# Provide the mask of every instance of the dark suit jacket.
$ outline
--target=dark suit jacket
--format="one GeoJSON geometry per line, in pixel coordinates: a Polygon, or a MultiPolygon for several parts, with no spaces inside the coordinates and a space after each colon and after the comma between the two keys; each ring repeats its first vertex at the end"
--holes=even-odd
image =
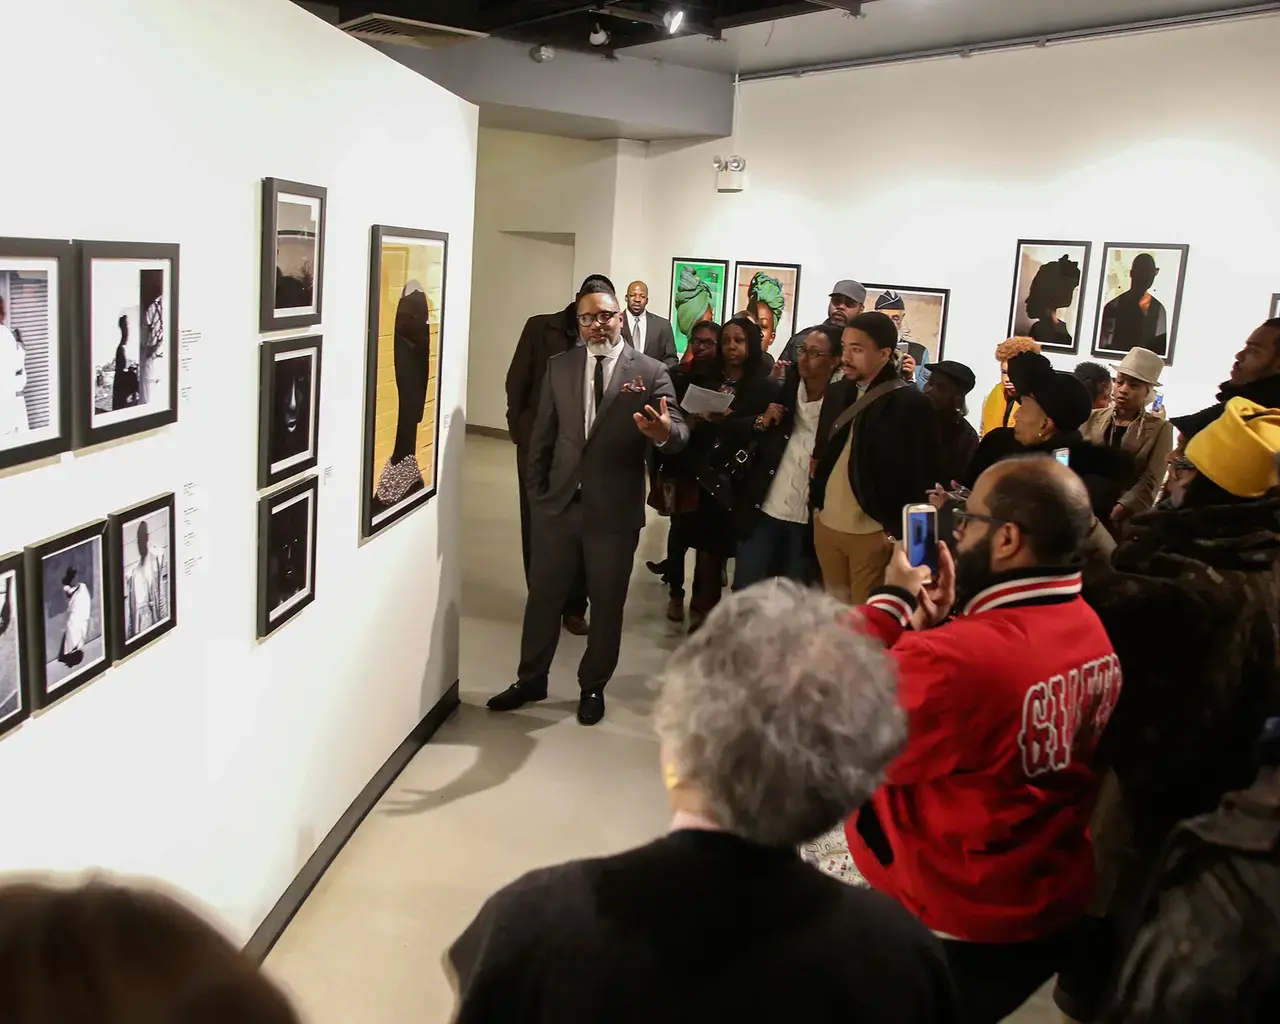
{"type": "Polygon", "coordinates": [[[632,418],[648,404],[657,410],[661,398],[666,397],[673,429],[663,452],[678,452],[687,442],[689,436],[665,365],[624,345],[588,437],[584,432],[587,349],[584,345],[552,358],[548,363],[530,443],[526,483],[533,509],[547,515],[563,514],[580,488],[585,523],[596,532],[640,530],[645,521],[645,473],[649,443],[632,418]]]}
{"type": "Polygon", "coordinates": [[[521,334],[506,377],[508,431],[512,441],[518,446],[521,463],[525,459],[542,389],[542,384],[548,360],[553,356],[575,347],[578,343],[578,330],[575,316],[576,303],[559,312],[529,317],[521,334]]]}
{"type": "MultiPolygon", "coordinates": [[[[677,365],[679,358],[676,348],[673,329],[670,321],[654,314],[645,312],[645,339],[644,354],[666,365],[669,369],[677,365]]],[[[623,330],[623,338],[628,344],[632,344],[630,314],[624,307],[623,330]]]]}

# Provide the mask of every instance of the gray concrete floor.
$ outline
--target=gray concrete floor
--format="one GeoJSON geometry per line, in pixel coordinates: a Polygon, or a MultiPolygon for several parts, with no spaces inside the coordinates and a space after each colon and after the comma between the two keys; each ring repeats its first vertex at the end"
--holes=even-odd
{"type": "MultiPolygon", "coordinates": [[[[524,597],[513,450],[503,441],[468,435],[464,461],[464,568],[461,670],[463,706],[416,757],[347,844],[268,959],[266,969],[289,989],[308,1024],[394,1024],[449,1021],[454,998],[441,967],[444,952],[490,894],[529,869],[578,857],[614,852],[649,840],[664,831],[669,817],[657,765],[657,745],[647,721],[655,693],[651,679],[680,640],[680,630],[664,620],[665,591],[642,563],[664,554],[666,526],[655,518],[642,535],[628,604],[621,665],[607,692],[608,714],[602,725],[587,730],[576,725],[576,667],[585,641],[564,634],[551,681],[552,699],[512,715],[493,715],[482,709],[487,698],[514,678],[524,597]]],[[[1059,1020],[1043,994],[1012,1019],[1019,1024],[1047,1024],[1059,1020]]]]}

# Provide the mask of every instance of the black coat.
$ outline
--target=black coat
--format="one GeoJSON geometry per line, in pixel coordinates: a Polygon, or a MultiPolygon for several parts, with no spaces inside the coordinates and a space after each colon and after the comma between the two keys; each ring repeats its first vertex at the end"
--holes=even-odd
{"type": "Polygon", "coordinates": [[[1220,417],[1228,400],[1233,397],[1242,397],[1268,408],[1280,407],[1280,375],[1263,378],[1246,385],[1236,386],[1229,382],[1222,383],[1218,396],[1218,403],[1192,414],[1172,418],[1175,427],[1187,440],[1220,417]]]}
{"type": "Polygon", "coordinates": [[[784,379],[770,378],[775,392],[770,402],[781,405],[785,410],[783,420],[763,433],[758,433],[754,443],[754,455],[749,470],[736,479],[734,504],[735,534],[740,541],[751,533],[761,516],[761,506],[768,494],[793,432],[799,387],[799,376],[789,372],[784,379]]]}
{"type": "Polygon", "coordinates": [[[575,304],[571,304],[558,313],[536,315],[528,319],[519,339],[506,378],[508,428],[511,439],[523,455],[527,453],[547,365],[551,357],[575,347],[579,341],[575,304]]]}
{"type": "MultiPolygon", "coordinates": [[[[902,510],[905,504],[924,502],[928,491],[939,481],[939,442],[937,413],[927,395],[910,384],[885,394],[858,414],[849,468],[850,485],[861,508],[895,538],[901,532],[902,510]]],[[[847,442],[851,423],[832,434],[830,429],[843,410],[857,401],[858,393],[853,381],[842,380],[831,385],[824,401],[815,448],[817,467],[809,492],[813,509],[822,508],[827,484],[835,464],[847,442]]],[[[899,375],[895,360],[890,360],[872,386],[899,375]]]]}
{"type": "Polygon", "coordinates": [[[760,847],[722,832],[678,831],[638,849],[598,859],[578,861],[529,873],[490,898],[447,954],[457,976],[460,1005],[456,1024],[679,1024],[826,1021],[876,1021],[921,1024],[951,1024],[961,1019],[940,942],[902,907],[882,894],[845,884],[802,862],[793,850],[760,847]]]}

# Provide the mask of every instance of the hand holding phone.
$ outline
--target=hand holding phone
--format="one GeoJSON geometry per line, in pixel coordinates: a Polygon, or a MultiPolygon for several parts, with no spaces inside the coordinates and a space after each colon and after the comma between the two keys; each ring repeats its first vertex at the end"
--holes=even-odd
{"type": "Polygon", "coordinates": [[[903,508],[903,538],[909,562],[912,568],[924,566],[928,568],[933,575],[937,574],[939,566],[937,511],[932,504],[911,504],[903,508]]]}

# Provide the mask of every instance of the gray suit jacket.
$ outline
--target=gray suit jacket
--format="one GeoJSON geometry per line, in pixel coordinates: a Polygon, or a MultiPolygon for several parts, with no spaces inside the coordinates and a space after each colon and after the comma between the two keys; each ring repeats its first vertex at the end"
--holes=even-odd
{"type": "Polygon", "coordinates": [[[554,356],[548,362],[532,433],[526,483],[533,508],[548,516],[564,513],[581,487],[584,521],[594,532],[641,530],[644,524],[646,463],[649,443],[632,418],[647,404],[658,410],[660,399],[666,397],[673,429],[662,451],[674,453],[684,448],[689,436],[665,365],[627,346],[622,349],[588,437],[585,433],[585,396],[588,350],[584,345],[554,356]]]}
{"type": "MultiPolygon", "coordinates": [[[[645,339],[644,354],[666,365],[669,369],[677,365],[679,358],[676,348],[673,329],[670,321],[654,314],[645,312],[645,339]]],[[[630,345],[634,344],[631,336],[630,315],[628,311],[623,317],[623,338],[630,345]]]]}

